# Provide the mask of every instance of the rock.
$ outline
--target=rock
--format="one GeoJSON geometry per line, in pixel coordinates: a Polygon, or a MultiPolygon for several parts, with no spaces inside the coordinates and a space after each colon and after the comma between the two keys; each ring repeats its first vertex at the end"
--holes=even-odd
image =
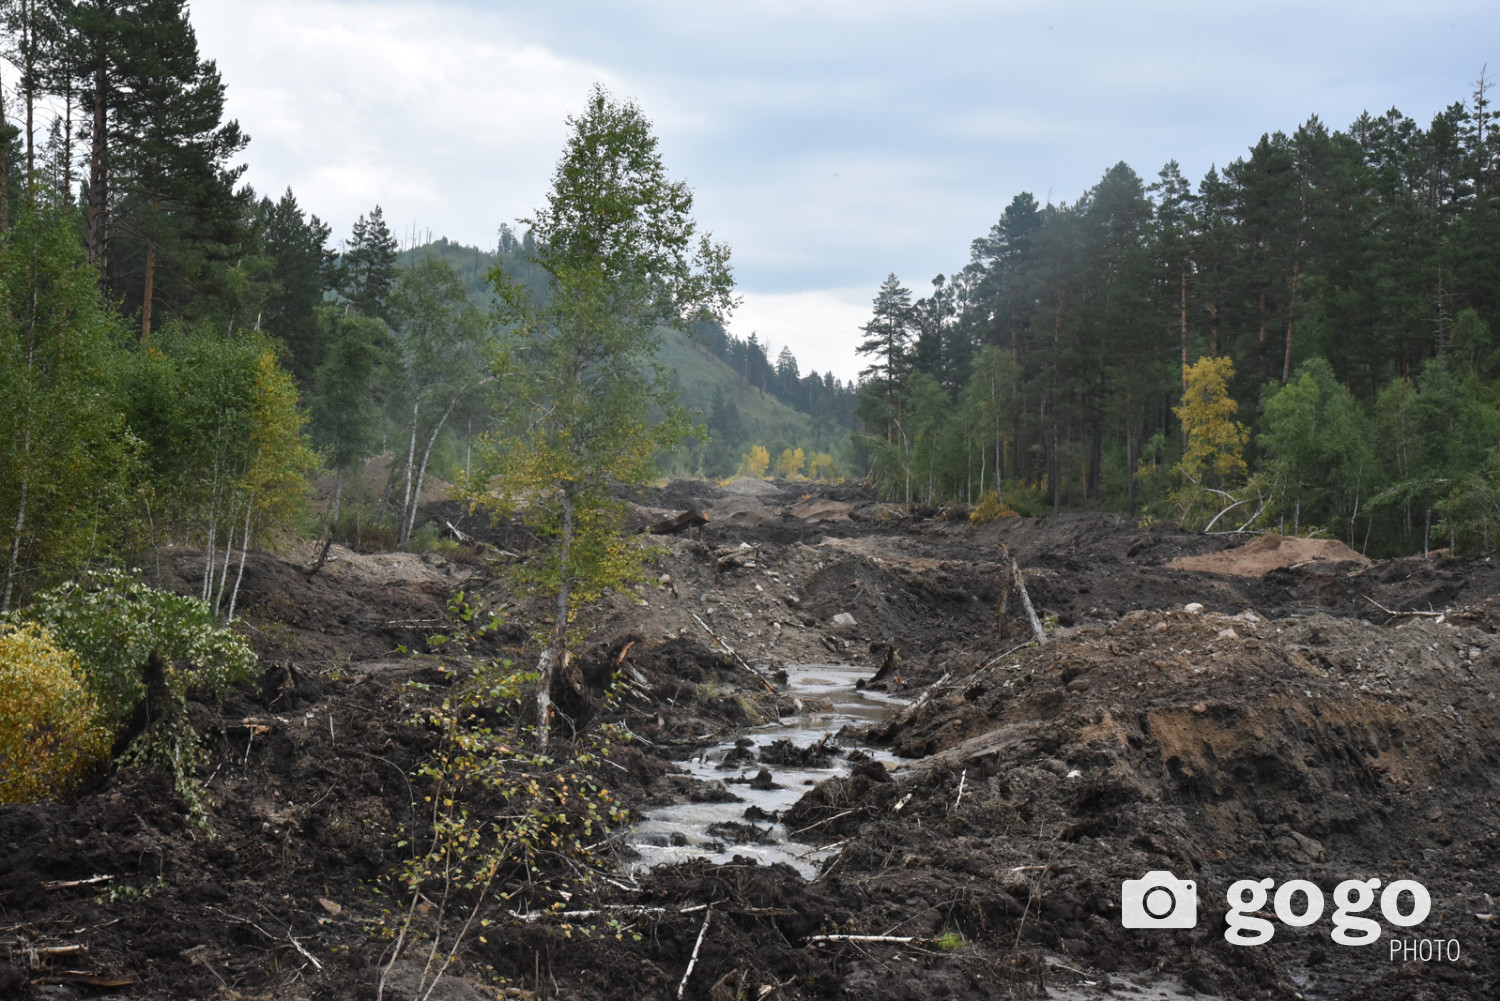
{"type": "Polygon", "coordinates": [[[749,782],[750,788],[763,791],[777,789],[782,787],[775,783],[769,770],[763,767],[749,782]]]}
{"type": "Polygon", "coordinates": [[[1090,686],[1090,680],[1084,677],[1079,677],[1067,682],[1067,691],[1079,693],[1086,692],[1090,686]]]}
{"type": "Polygon", "coordinates": [[[857,623],[854,617],[850,614],[846,612],[840,612],[833,616],[831,620],[831,625],[836,629],[850,629],[855,627],[857,623]]]}
{"type": "Polygon", "coordinates": [[[792,506],[788,511],[793,517],[809,522],[820,522],[851,521],[852,504],[824,498],[808,498],[792,506]]]}
{"type": "Polygon", "coordinates": [[[1233,640],[1240,638],[1232,627],[1227,627],[1216,633],[1216,638],[1233,640]]]}
{"type": "Polygon", "coordinates": [[[1295,831],[1291,832],[1275,839],[1272,845],[1282,856],[1294,862],[1309,863],[1322,861],[1326,855],[1320,842],[1295,831]]]}
{"type": "Polygon", "coordinates": [[[1204,606],[1200,603],[1196,602],[1192,602],[1184,605],[1183,610],[1190,614],[1201,614],[1204,610],[1204,606]]]}
{"type": "Polygon", "coordinates": [[[1199,702],[1192,707],[1192,711],[1196,714],[1202,715],[1207,713],[1208,708],[1205,703],[1199,702]]]}
{"type": "Polygon", "coordinates": [[[442,977],[434,987],[429,987],[430,981],[425,975],[423,964],[403,960],[393,964],[385,978],[384,996],[395,1001],[418,1001],[429,998],[439,1001],[484,1001],[485,996],[469,983],[450,974],[442,977]]]}

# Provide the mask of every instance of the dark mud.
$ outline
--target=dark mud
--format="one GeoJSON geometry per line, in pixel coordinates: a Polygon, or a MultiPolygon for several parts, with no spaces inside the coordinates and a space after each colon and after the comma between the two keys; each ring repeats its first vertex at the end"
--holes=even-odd
{"type": "MultiPolygon", "coordinates": [[[[497,906],[482,936],[471,936],[432,998],[542,997],[833,998],[1159,997],[1444,999],[1500,997],[1500,789],[1500,567],[1488,561],[1315,562],[1248,578],[1173,569],[1171,559],[1223,551],[1239,540],[1093,514],[972,526],[957,513],[895,511],[856,487],[742,486],[737,493],[683,481],[630,497],[641,525],[689,507],[724,511],[695,537],[660,538],[649,581],[584,613],[595,629],[576,656],[580,692],[568,718],[581,729],[611,719],[641,738],[611,756],[611,784],[634,811],[686,800],[728,801],[745,788],[677,773],[675,761],[807,707],[766,680],[787,663],[858,663],[913,705],[865,736],[904,757],[899,767],[856,759],[849,774],[812,787],[780,821],[834,853],[810,882],[786,866],[690,862],[628,876],[629,848],[609,842],[620,869],[565,898],[531,895],[520,918],[497,906]],[[1331,941],[1331,916],[1249,948],[1225,942],[1228,884],[1261,877],[1311,880],[1327,894],[1344,878],[1417,879],[1432,893],[1432,915],[1409,931],[1382,920],[1379,943],[1358,949],[1331,941]],[[1121,883],[1156,870],[1196,882],[1199,920],[1187,929],[1123,928],[1121,883]],[[1023,626],[995,635],[1000,543],[1020,562],[1031,597],[1052,631],[1046,647],[1021,649],[1023,626]],[[1457,941],[1459,956],[1424,962],[1388,952],[1392,938],[1457,941]]],[[[187,805],[162,775],[130,769],[103,777],[73,804],[0,807],[0,998],[374,998],[396,908],[391,877],[408,854],[427,790],[418,770],[437,744],[432,731],[406,722],[466,676],[472,656],[531,659],[529,614],[476,553],[524,548],[515,528],[471,521],[457,505],[423,510],[474,540],[473,554],[336,553],[311,579],[306,554],[250,554],[238,602],[266,672],[223,705],[192,706],[212,759],[199,778],[213,835],[189,822],[187,805]],[[418,661],[402,653],[453,627],[447,601],[460,588],[507,612],[506,626],[460,657],[418,661]]],[[[858,742],[846,732],[835,749],[771,745],[735,771],[767,777],[858,742]]],[[[169,549],[147,562],[163,585],[196,594],[203,554],[169,549]]],[[[774,818],[747,814],[719,833],[726,844],[761,839],[774,818]]],[[[384,997],[412,997],[421,962],[392,970],[384,997]]]]}

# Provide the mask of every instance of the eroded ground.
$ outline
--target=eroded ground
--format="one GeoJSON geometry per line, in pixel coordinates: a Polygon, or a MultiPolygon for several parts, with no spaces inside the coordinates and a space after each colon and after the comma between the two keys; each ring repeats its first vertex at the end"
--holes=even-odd
{"type": "MultiPolygon", "coordinates": [[[[683,482],[633,498],[639,526],[696,507],[711,517],[699,536],[662,537],[648,584],[597,607],[579,662],[596,693],[617,670],[629,684],[616,716],[643,739],[613,759],[616,791],[633,810],[735,791],[679,773],[677,762],[786,714],[816,710],[761,680],[788,663],[865,664],[873,686],[910,702],[865,737],[900,756],[897,768],[867,760],[809,791],[781,820],[804,841],[836,850],[811,882],[784,866],[687,862],[629,876],[628,844],[614,842],[620,874],[557,903],[559,911],[608,913],[610,921],[505,918],[469,940],[431,997],[675,998],[698,946],[685,998],[1181,997],[1490,998],[1500,993],[1494,899],[1500,895],[1500,821],[1494,777],[1500,742],[1500,568],[1488,561],[1315,559],[1294,544],[1207,537],[1097,514],[976,525],[944,512],[903,513],[850,486],[819,491],[742,481],[721,489],[683,482]],[[1237,878],[1309,879],[1331,897],[1322,920],[1248,948],[1225,942],[1226,889],[1237,878]],[[1356,948],[1331,941],[1334,885],[1367,878],[1423,882],[1433,910],[1415,929],[1383,922],[1378,943],[1356,948]],[[1192,929],[1122,928],[1120,883],[1163,869],[1198,886],[1198,916],[1192,929]],[[1023,568],[1029,593],[1051,630],[1045,647],[1023,647],[1025,623],[994,629],[1002,542],[1023,568]],[[1447,941],[1441,962],[1391,958],[1391,939],[1447,941]]],[[[225,705],[193,707],[211,738],[214,763],[203,777],[213,836],[192,825],[169,782],[155,773],[118,772],[71,805],[0,808],[0,997],[374,998],[392,910],[390,875],[408,852],[426,792],[415,770],[436,744],[431,731],[405,722],[467,670],[463,660],[412,659],[429,635],[450,629],[449,596],[481,594],[508,619],[474,654],[526,660],[531,610],[491,577],[490,562],[526,548],[525,534],[438,504],[429,513],[483,543],[446,556],[342,551],[309,580],[305,553],[251,556],[238,600],[266,671],[225,705]]],[[[164,550],[153,571],[166,586],[196,592],[201,553],[164,550]]],[[[796,747],[779,759],[751,751],[726,778],[795,765],[796,747]]],[[[391,971],[384,997],[413,997],[421,963],[391,971]]],[[[749,815],[745,830],[768,830],[771,818],[749,815]]],[[[837,754],[861,745],[846,732],[837,754]]]]}

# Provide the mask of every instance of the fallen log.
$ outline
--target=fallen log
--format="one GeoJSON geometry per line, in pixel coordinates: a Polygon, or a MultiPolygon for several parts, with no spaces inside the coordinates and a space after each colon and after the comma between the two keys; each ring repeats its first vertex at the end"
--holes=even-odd
{"type": "Polygon", "coordinates": [[[690,509],[673,518],[660,521],[649,526],[648,533],[654,535],[676,535],[691,528],[699,528],[708,523],[709,519],[705,514],[696,509],[690,509]]]}
{"type": "Polygon", "coordinates": [[[1044,645],[1046,641],[1045,635],[1040,621],[1034,609],[1025,585],[1024,577],[1013,559],[1011,565],[1011,573],[1016,586],[1022,600],[1022,604],[1038,646],[1044,645]]]}

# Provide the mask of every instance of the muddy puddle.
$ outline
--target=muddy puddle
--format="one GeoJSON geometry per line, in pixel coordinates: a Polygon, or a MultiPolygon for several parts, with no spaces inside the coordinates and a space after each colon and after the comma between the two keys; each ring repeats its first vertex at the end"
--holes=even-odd
{"type": "Polygon", "coordinates": [[[639,853],[636,870],[698,858],[724,864],[737,855],[766,864],[787,863],[808,879],[815,876],[822,861],[836,850],[836,844],[804,842],[779,819],[815,784],[847,773],[854,764],[847,755],[856,750],[894,770],[899,759],[887,752],[850,741],[840,743],[836,735],[846,726],[863,727],[878,723],[907,700],[855,689],[857,680],[869,677],[869,668],[849,665],[808,664],[787,666],[786,693],[804,701],[808,711],[745,731],[739,739],[704,749],[680,764],[692,777],[712,786],[722,783],[738,800],[725,802],[691,802],[652,809],[638,824],[630,842],[639,853]],[[826,755],[808,751],[819,747],[826,755]]]}

